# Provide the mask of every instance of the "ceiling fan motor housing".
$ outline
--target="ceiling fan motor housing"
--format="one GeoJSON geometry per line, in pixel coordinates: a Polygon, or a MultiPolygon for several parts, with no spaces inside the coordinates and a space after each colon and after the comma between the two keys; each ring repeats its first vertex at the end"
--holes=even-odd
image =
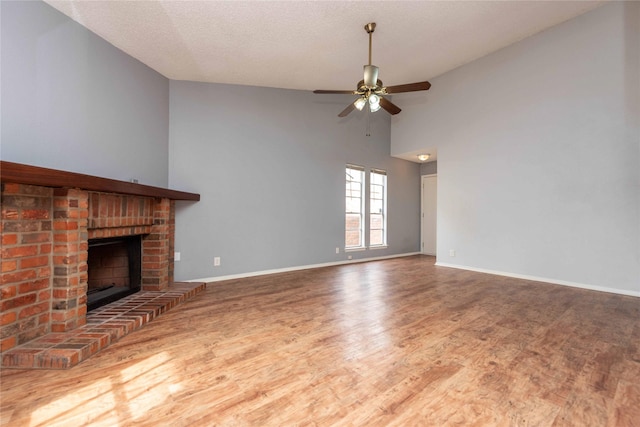
{"type": "Polygon", "coordinates": [[[375,89],[377,84],[378,78],[378,72],[379,70],[377,66],[371,65],[364,65],[364,85],[369,89],[375,89]]]}

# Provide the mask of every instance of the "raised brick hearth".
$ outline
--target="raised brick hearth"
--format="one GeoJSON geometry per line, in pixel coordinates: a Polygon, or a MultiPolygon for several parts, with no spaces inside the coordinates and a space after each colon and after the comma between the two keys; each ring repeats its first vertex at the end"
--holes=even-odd
{"type": "MultiPolygon", "coordinates": [[[[87,325],[89,319],[95,319],[97,315],[93,312],[87,317],[88,240],[139,235],[142,242],[141,292],[126,298],[145,294],[147,298],[162,298],[168,292],[173,292],[173,263],[175,220],[174,213],[175,201],[167,197],[112,193],[74,188],[52,188],[45,186],[2,181],[2,215],[0,225],[2,240],[2,263],[0,289],[0,345],[3,366],[12,366],[9,351],[35,345],[42,350],[42,343],[50,339],[54,341],[73,336],[76,341],[79,334],[88,334],[87,327],[95,329],[95,325],[87,325]]],[[[42,359],[43,353],[38,353],[39,357],[36,367],[63,367],[74,363],[42,359]]],[[[91,348],[103,347],[105,338],[100,338],[91,348]]],[[[200,287],[188,285],[188,289],[200,287]]]]}
{"type": "Polygon", "coordinates": [[[205,289],[206,283],[174,283],[165,291],[143,291],[126,297],[92,311],[86,315],[86,325],[67,332],[47,334],[5,352],[2,356],[2,367],[24,369],[69,369],[132,332],[140,328],[158,316],[199,293],[205,289]]]}

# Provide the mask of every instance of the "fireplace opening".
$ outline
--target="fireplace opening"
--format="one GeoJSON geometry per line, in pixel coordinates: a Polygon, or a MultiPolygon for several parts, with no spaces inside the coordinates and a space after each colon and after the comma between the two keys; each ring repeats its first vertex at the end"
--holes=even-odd
{"type": "Polygon", "coordinates": [[[92,310],[137,292],[141,289],[141,235],[100,239],[90,239],[88,243],[88,262],[87,311],[92,310]]]}

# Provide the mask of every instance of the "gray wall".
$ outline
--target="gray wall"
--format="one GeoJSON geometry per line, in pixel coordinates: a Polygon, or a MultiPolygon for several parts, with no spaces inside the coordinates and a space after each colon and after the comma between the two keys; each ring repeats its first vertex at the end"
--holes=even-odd
{"type": "Polygon", "coordinates": [[[438,262],[457,266],[544,278],[606,290],[613,290],[640,295],[640,71],[638,55],[640,51],[640,3],[616,1],[432,80],[433,85],[426,98],[405,103],[400,95],[397,100],[404,112],[392,121],[392,155],[419,150],[421,141],[438,150],[438,262]],[[456,257],[449,257],[449,249],[456,249],[456,257]]]}
{"type": "Polygon", "coordinates": [[[168,143],[169,83],[167,79],[121,51],[45,3],[1,1],[1,135],[0,156],[4,160],[77,172],[123,180],[137,178],[140,183],[165,187],[168,183],[168,143]]]}
{"type": "Polygon", "coordinates": [[[353,98],[349,96],[315,95],[311,92],[188,82],[171,81],[170,154],[170,186],[200,193],[202,198],[198,203],[177,203],[176,250],[181,252],[181,261],[176,263],[176,278],[180,280],[228,275],[346,260],[344,245],[345,166],[348,162],[387,170],[389,191],[389,248],[350,253],[356,259],[419,251],[420,172],[418,164],[390,157],[390,118],[384,111],[371,116],[371,137],[365,136],[366,125],[365,114],[355,112],[343,120],[336,116],[353,98]],[[221,256],[221,266],[213,267],[214,256],[221,256]]]}
{"type": "Polygon", "coordinates": [[[420,174],[422,175],[426,175],[437,174],[437,161],[434,161],[430,162],[424,163],[420,165],[420,174]]]}

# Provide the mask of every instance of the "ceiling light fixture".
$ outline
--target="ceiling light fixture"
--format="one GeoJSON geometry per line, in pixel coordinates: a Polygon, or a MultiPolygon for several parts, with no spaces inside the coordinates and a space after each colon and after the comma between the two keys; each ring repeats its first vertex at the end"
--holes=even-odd
{"type": "Polygon", "coordinates": [[[423,162],[428,160],[430,158],[430,154],[421,154],[417,155],[417,157],[419,160],[423,162]]]}
{"type": "Polygon", "coordinates": [[[356,100],[354,103],[355,108],[359,110],[360,111],[362,110],[367,102],[365,97],[361,97],[357,99],[356,100]]]}
{"type": "Polygon", "coordinates": [[[368,99],[369,105],[371,112],[375,112],[379,110],[381,108],[380,105],[380,98],[379,96],[375,94],[371,94],[368,99]]]}

